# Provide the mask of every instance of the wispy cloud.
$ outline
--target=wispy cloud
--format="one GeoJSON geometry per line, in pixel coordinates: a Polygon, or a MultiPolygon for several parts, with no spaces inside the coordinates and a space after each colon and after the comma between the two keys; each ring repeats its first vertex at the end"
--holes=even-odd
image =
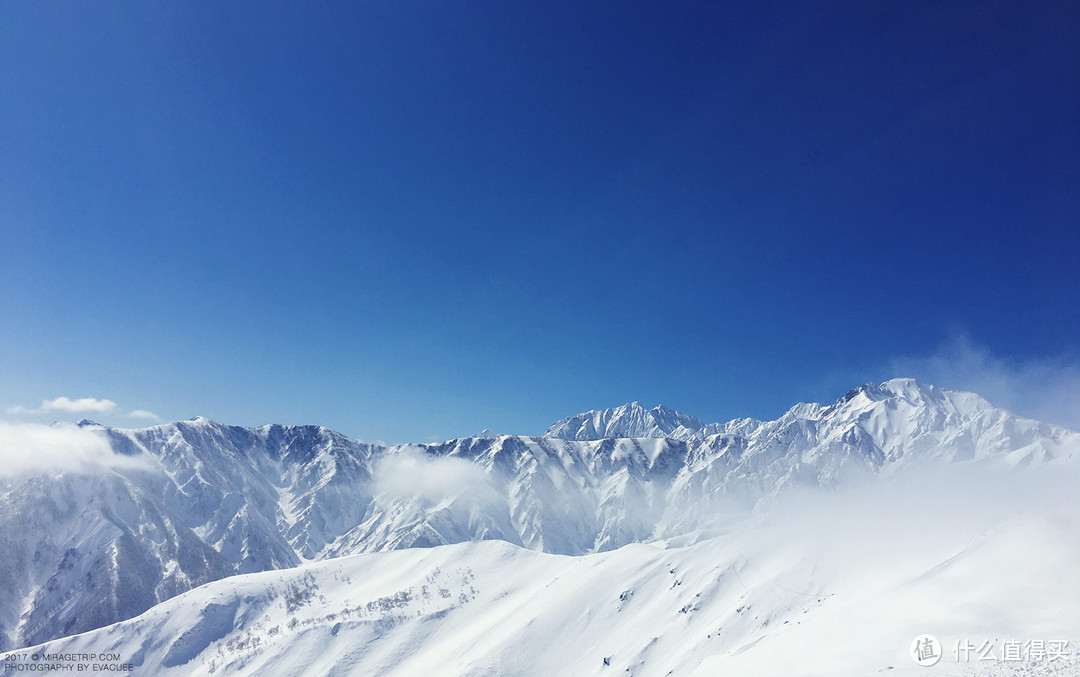
{"type": "Polygon", "coordinates": [[[72,425],[46,425],[35,423],[12,423],[0,421],[0,476],[11,476],[27,473],[52,472],[96,472],[111,468],[152,468],[152,463],[144,456],[128,456],[113,452],[105,437],[98,431],[79,428],[72,425]]]}
{"type": "Polygon", "coordinates": [[[117,404],[110,399],[57,397],[51,400],[43,400],[40,406],[35,408],[16,406],[8,408],[8,413],[17,415],[34,414],[44,414],[52,412],[81,413],[109,413],[116,408],[117,404]]]}
{"type": "Polygon", "coordinates": [[[1017,360],[1000,357],[962,333],[943,343],[932,355],[919,357],[904,357],[893,360],[888,370],[894,375],[908,376],[949,389],[975,392],[997,406],[1004,407],[1022,415],[1067,427],[1073,430],[1080,430],[1080,359],[1067,356],[1052,358],[1017,360]]]}
{"type": "Polygon", "coordinates": [[[147,420],[160,420],[160,416],[152,412],[141,409],[136,409],[125,414],[129,418],[147,420]]]}

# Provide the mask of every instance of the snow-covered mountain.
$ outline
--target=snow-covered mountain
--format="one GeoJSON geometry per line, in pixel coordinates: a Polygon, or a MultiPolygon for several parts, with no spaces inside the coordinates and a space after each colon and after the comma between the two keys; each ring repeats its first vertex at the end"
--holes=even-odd
{"type": "Polygon", "coordinates": [[[4,649],[35,644],[130,618],[175,595],[223,577],[294,567],[303,561],[493,539],[538,552],[567,555],[607,552],[630,544],[720,533],[729,526],[724,517],[774,499],[792,487],[837,488],[849,477],[887,475],[923,461],[1021,466],[1077,455],[1080,437],[1064,429],[1015,416],[970,393],[944,391],[906,378],[860,387],[830,405],[799,404],[774,421],[739,420],[715,425],[660,407],[648,411],[636,403],[563,419],[540,438],[485,434],[438,444],[383,447],[353,441],[324,428],[277,426],[247,429],[200,419],[136,430],[84,427],[107,440],[114,453],[146,461],[138,466],[1,477],[0,538],[6,554],[0,565],[0,643],[4,649]]]}
{"type": "Polygon", "coordinates": [[[1080,557],[1080,516],[1075,509],[1052,516],[1019,513],[1006,520],[966,523],[973,531],[958,529],[964,520],[934,521],[947,528],[936,537],[911,540],[933,512],[908,503],[910,527],[882,535],[858,526],[858,511],[819,509],[806,520],[849,518],[810,536],[796,523],[773,519],[688,545],[640,544],[574,558],[545,554],[496,540],[367,554],[308,563],[292,569],[237,576],[209,584],[164,603],[129,621],[28,649],[46,662],[54,656],[107,653],[147,675],[352,675],[545,676],[552,675],[663,677],[728,674],[753,676],[928,675],[910,656],[911,639],[929,631],[940,641],[943,655],[931,674],[956,677],[976,674],[1072,677],[1080,670],[1075,648],[1061,657],[1002,662],[1005,641],[1041,642],[1045,647],[1080,637],[1080,618],[1074,613],[1080,587],[1074,564],[1080,557]],[[827,552],[841,544],[841,536],[866,539],[858,555],[827,552]],[[988,664],[974,649],[985,641],[997,658],[988,664]],[[962,643],[974,647],[968,654],[952,653],[962,643]]]}
{"type": "Polygon", "coordinates": [[[636,401],[616,408],[594,410],[563,419],[552,425],[545,435],[554,438],[583,441],[588,441],[609,438],[640,438],[647,437],[686,440],[721,431],[721,426],[708,426],[699,419],[670,409],[662,405],[647,409],[636,401]]]}
{"type": "Polygon", "coordinates": [[[156,603],[207,582],[238,573],[290,567],[325,547],[326,534],[342,530],[360,520],[371,449],[324,428],[269,426],[251,430],[199,419],[133,431],[88,426],[83,429],[105,437],[114,453],[146,460],[136,467],[0,476],[0,539],[5,553],[0,562],[0,643],[5,649],[83,631],[135,615],[156,603]]]}

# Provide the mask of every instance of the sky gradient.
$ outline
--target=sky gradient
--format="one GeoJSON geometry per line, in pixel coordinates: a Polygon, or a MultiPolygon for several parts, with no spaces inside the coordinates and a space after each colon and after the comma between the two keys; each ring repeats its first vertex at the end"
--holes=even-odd
{"type": "Polygon", "coordinates": [[[1012,375],[1044,369],[1067,400],[1080,351],[1080,41],[1080,7],[1075,3],[766,3],[374,2],[370,3],[44,2],[16,0],[0,4],[0,405],[9,419],[82,418],[71,403],[87,397],[115,403],[87,416],[126,425],[196,416],[238,424],[317,423],[369,441],[431,441],[491,430],[538,435],[556,418],[634,400],[670,406],[708,420],[775,416],[799,400],[831,400],[862,381],[938,374],[946,387],[970,387],[945,369],[958,346],[1012,375]]]}

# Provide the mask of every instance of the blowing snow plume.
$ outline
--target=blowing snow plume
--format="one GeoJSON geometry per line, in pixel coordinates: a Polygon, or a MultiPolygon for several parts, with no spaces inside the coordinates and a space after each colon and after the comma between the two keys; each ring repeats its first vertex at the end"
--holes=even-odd
{"type": "Polygon", "coordinates": [[[889,367],[890,372],[911,374],[922,380],[946,388],[977,393],[995,405],[1038,420],[1061,425],[1075,431],[1080,431],[1080,361],[1074,356],[1065,355],[1051,358],[1022,360],[1005,360],[963,334],[959,334],[946,341],[931,355],[924,357],[902,357],[893,361],[889,367]]]}

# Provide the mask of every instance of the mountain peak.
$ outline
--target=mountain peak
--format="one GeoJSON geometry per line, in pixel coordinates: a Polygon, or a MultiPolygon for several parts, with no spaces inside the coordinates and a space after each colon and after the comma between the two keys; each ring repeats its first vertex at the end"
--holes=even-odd
{"type": "Polygon", "coordinates": [[[703,429],[706,425],[698,419],[661,405],[646,409],[638,400],[613,408],[593,410],[560,420],[550,427],[544,436],[564,439],[582,441],[609,438],[633,438],[686,437],[703,429]]]}
{"type": "Polygon", "coordinates": [[[838,404],[850,401],[861,394],[866,394],[868,398],[873,399],[881,394],[882,387],[873,382],[868,382],[858,387],[851,389],[837,400],[838,404]]]}
{"type": "Polygon", "coordinates": [[[933,385],[920,382],[913,378],[908,377],[892,378],[878,385],[878,389],[882,391],[911,398],[924,397],[941,392],[938,388],[933,385]]]}

